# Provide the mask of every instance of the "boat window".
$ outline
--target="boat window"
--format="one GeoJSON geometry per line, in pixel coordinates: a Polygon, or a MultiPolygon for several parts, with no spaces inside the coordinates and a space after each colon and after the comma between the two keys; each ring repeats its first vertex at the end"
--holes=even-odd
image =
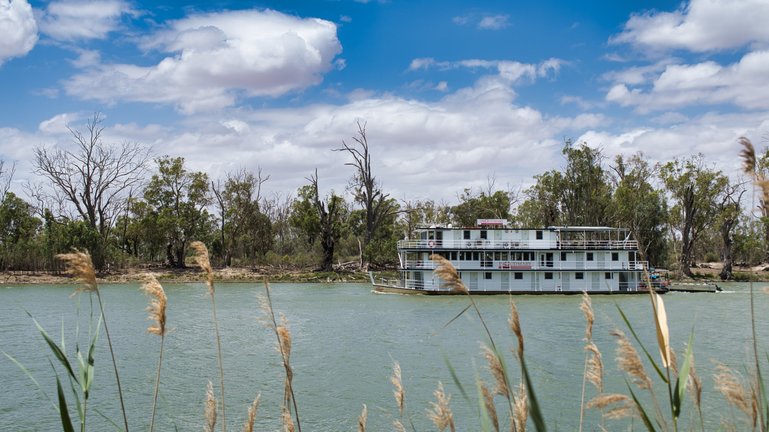
{"type": "Polygon", "coordinates": [[[481,230],[480,233],[480,238],[483,239],[487,239],[487,231],[483,230],[481,230]]]}
{"type": "Polygon", "coordinates": [[[502,253],[500,252],[494,252],[494,259],[498,261],[502,260],[502,253]]]}
{"type": "Polygon", "coordinates": [[[575,279],[580,280],[584,279],[584,273],[582,272],[576,272],[575,275],[575,279]]]}
{"type": "Polygon", "coordinates": [[[605,272],[605,279],[612,279],[612,273],[610,272],[605,272]]]}
{"type": "Polygon", "coordinates": [[[514,279],[518,280],[522,280],[523,278],[523,273],[521,272],[515,272],[514,275],[514,279]]]}
{"type": "Polygon", "coordinates": [[[456,261],[457,259],[457,253],[456,251],[452,251],[451,253],[450,251],[450,258],[452,261],[456,261]]]}
{"type": "Polygon", "coordinates": [[[470,232],[469,230],[465,230],[464,232],[463,230],[463,239],[468,240],[472,237],[470,237],[470,232]]]}
{"type": "Polygon", "coordinates": [[[561,255],[561,261],[567,261],[567,254],[566,252],[562,252],[561,255]]]}
{"type": "Polygon", "coordinates": [[[612,252],[612,261],[617,261],[619,260],[619,256],[618,252],[612,252]]]}
{"type": "Polygon", "coordinates": [[[544,273],[544,279],[548,280],[553,279],[553,273],[549,272],[545,272],[547,273],[544,273]]]}
{"type": "Polygon", "coordinates": [[[543,232],[541,231],[536,231],[536,239],[538,240],[542,240],[543,238],[543,232]]]}
{"type": "Polygon", "coordinates": [[[594,254],[591,252],[587,252],[586,255],[586,260],[589,261],[593,261],[594,259],[594,254]]]}
{"type": "Polygon", "coordinates": [[[485,272],[484,277],[487,280],[491,280],[492,278],[492,273],[490,272],[485,272]]]}
{"type": "Polygon", "coordinates": [[[480,259],[480,253],[478,252],[473,252],[472,255],[472,260],[475,261],[479,261],[480,259]]]}

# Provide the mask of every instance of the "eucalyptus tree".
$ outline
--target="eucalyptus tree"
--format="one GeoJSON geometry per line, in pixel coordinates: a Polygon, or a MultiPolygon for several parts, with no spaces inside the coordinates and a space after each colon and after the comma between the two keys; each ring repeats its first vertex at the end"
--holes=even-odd
{"type": "Polygon", "coordinates": [[[733,275],[732,271],[734,263],[734,231],[739,222],[739,219],[742,213],[742,199],[746,191],[744,184],[728,182],[717,201],[717,213],[716,224],[721,240],[721,249],[722,269],[719,274],[720,280],[729,280],[733,279],[733,275]]]}
{"type": "Polygon", "coordinates": [[[74,147],[70,149],[38,147],[34,150],[34,171],[48,180],[52,194],[58,195],[57,199],[68,203],[73,207],[76,214],[99,236],[99,240],[91,252],[96,269],[102,270],[105,264],[105,246],[115,219],[119,216],[124,205],[129,191],[143,182],[149,157],[149,149],[136,143],[128,142],[112,145],[103,143],[103,128],[101,115],[97,113],[86,123],[85,132],[67,126],[73,140],[74,147]]]}
{"type": "Polygon", "coordinates": [[[180,157],[173,158],[166,156],[157,159],[158,171],[152,177],[144,192],[144,199],[152,207],[158,226],[161,230],[166,244],[166,257],[168,265],[181,268],[185,267],[185,259],[188,243],[193,240],[207,240],[212,230],[212,220],[206,209],[211,202],[208,175],[202,172],[190,172],[184,166],[184,158],[180,157]]]}
{"type": "Polygon", "coordinates": [[[421,225],[430,224],[442,224],[446,225],[451,223],[451,207],[445,203],[437,203],[433,200],[429,200],[418,201],[406,200],[402,201],[401,210],[401,221],[404,237],[412,238],[417,227],[421,225]]]}
{"type": "Polygon", "coordinates": [[[357,121],[358,131],[357,135],[352,137],[354,143],[350,144],[343,140],[342,147],[332,150],[349,153],[353,160],[345,164],[354,167],[355,173],[350,183],[355,202],[362,206],[365,214],[365,229],[363,233],[363,251],[375,237],[377,230],[387,221],[391,221],[393,216],[397,211],[397,201],[389,198],[389,194],[384,193],[380,184],[375,177],[371,165],[371,156],[367,138],[366,125],[357,121]]]}
{"type": "Polygon", "coordinates": [[[609,211],[611,200],[611,187],[608,181],[608,176],[602,165],[603,159],[600,149],[591,148],[585,142],[575,146],[570,140],[565,143],[563,151],[567,163],[564,171],[562,197],[563,222],[568,225],[579,225],[595,226],[606,225],[610,224],[609,211]]]}
{"type": "Polygon", "coordinates": [[[343,198],[332,192],[322,200],[319,193],[317,169],[315,174],[306,179],[311,183],[302,187],[298,191],[298,198],[294,203],[291,218],[291,224],[304,233],[307,243],[312,246],[318,240],[322,250],[322,258],[320,266],[320,271],[332,271],[336,245],[341,236],[346,214],[346,206],[343,198]]]}
{"type": "Polygon", "coordinates": [[[471,189],[464,189],[463,193],[459,197],[460,203],[450,208],[453,222],[461,226],[475,226],[477,219],[500,219],[509,220],[511,216],[510,212],[511,202],[510,194],[500,190],[489,193],[483,191],[475,195],[471,189]]]}
{"type": "Polygon", "coordinates": [[[656,170],[640,152],[626,159],[621,155],[616,156],[612,169],[616,185],[612,196],[611,217],[613,224],[630,230],[633,236],[638,241],[640,254],[653,265],[660,265],[664,262],[666,253],[665,228],[667,217],[667,205],[663,191],[656,188],[649,181],[657,176],[656,170]]]}
{"type": "Polygon", "coordinates": [[[269,179],[269,175],[264,177],[260,168],[255,175],[244,170],[228,174],[223,186],[218,183],[212,183],[212,189],[219,208],[220,218],[220,239],[224,252],[224,265],[229,267],[232,263],[233,254],[238,246],[240,255],[249,255],[252,251],[261,254],[266,253],[272,243],[272,236],[269,219],[260,212],[261,186],[269,179]]]}
{"type": "Polygon", "coordinates": [[[35,245],[38,232],[42,225],[42,221],[35,216],[35,212],[31,205],[11,192],[6,192],[0,206],[0,269],[4,270],[15,269],[25,269],[32,264],[28,262],[32,255],[39,253],[35,245]]]}
{"type": "Polygon", "coordinates": [[[519,226],[533,227],[550,226],[561,223],[562,217],[562,205],[561,198],[564,185],[563,175],[558,171],[553,170],[548,172],[534,176],[535,184],[523,192],[525,199],[517,208],[514,219],[519,226]]]}
{"type": "Polygon", "coordinates": [[[704,230],[711,228],[718,214],[718,200],[728,185],[728,178],[720,171],[705,166],[704,157],[701,153],[682,160],[676,159],[661,166],[659,175],[673,203],[670,213],[669,223],[673,231],[680,235],[680,250],[677,259],[681,272],[686,275],[691,277],[692,273],[690,268],[694,260],[694,252],[700,235],[704,230]]]}
{"type": "Polygon", "coordinates": [[[606,225],[610,223],[611,186],[608,180],[608,176],[602,165],[603,157],[600,150],[591,148],[585,142],[575,146],[571,140],[567,140],[562,151],[567,163],[563,170],[554,170],[535,176],[536,184],[523,192],[526,198],[517,210],[516,220],[519,224],[529,226],[572,225],[606,225]]]}

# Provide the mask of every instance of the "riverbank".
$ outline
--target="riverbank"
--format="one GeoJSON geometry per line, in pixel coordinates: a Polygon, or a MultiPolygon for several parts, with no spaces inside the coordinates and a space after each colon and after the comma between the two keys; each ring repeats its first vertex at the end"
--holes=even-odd
{"type": "MultiPolygon", "coordinates": [[[[291,269],[272,267],[261,267],[259,268],[230,268],[214,269],[215,281],[228,282],[243,282],[260,283],[266,279],[273,282],[316,283],[367,282],[369,278],[366,272],[343,271],[337,272],[320,272],[309,269],[291,269]]],[[[179,283],[200,282],[205,280],[205,275],[198,267],[190,267],[179,269],[161,267],[151,268],[134,268],[97,275],[97,282],[102,283],[122,283],[141,282],[148,274],[152,274],[162,283],[179,283]]],[[[7,271],[0,273],[0,284],[66,284],[75,282],[69,275],[58,273],[23,271],[7,271]]]]}
{"type": "MultiPolygon", "coordinates": [[[[228,282],[260,283],[266,279],[272,282],[314,283],[369,282],[369,277],[367,272],[349,270],[332,272],[319,272],[312,269],[303,269],[267,266],[252,268],[242,268],[234,267],[214,269],[215,281],[228,282]]],[[[191,266],[183,269],[177,269],[158,266],[149,268],[133,268],[110,272],[97,277],[98,283],[121,283],[140,282],[148,274],[153,274],[160,282],[175,283],[201,282],[206,278],[199,268],[191,266]]],[[[75,283],[70,276],[60,273],[21,271],[0,272],[0,284],[60,284],[75,283]]],[[[769,263],[753,267],[739,266],[734,267],[734,281],[742,281],[769,282],[769,263]]],[[[672,281],[721,282],[719,277],[720,263],[705,263],[692,268],[695,278],[677,279],[669,276],[672,281]]],[[[393,271],[389,277],[397,277],[397,273],[393,271]]]]}

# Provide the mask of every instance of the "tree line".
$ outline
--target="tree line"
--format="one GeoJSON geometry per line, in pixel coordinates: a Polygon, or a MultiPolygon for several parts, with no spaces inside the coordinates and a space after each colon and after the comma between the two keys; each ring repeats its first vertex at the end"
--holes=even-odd
{"type": "MultiPolygon", "coordinates": [[[[184,268],[190,242],[198,240],[210,245],[211,259],[217,266],[268,266],[312,268],[327,271],[341,268],[391,268],[397,263],[396,246],[399,239],[413,236],[418,226],[431,223],[470,227],[480,218],[508,219],[516,227],[579,226],[611,226],[629,228],[643,255],[653,266],[669,268],[691,275],[690,266],[703,261],[723,261],[722,279],[731,279],[734,263],[755,264],[769,260],[769,204],[761,197],[755,199],[751,184],[735,176],[730,177],[712,165],[701,154],[656,164],[640,153],[607,159],[599,148],[570,141],[564,142],[562,166],[535,176],[532,187],[505,190],[497,188],[492,177],[484,190],[466,189],[457,194],[457,204],[429,200],[398,200],[388,195],[374,172],[365,123],[359,123],[351,141],[342,140],[342,146],[333,150],[343,155],[352,176],[345,193],[323,192],[317,170],[305,176],[306,184],[293,193],[264,196],[262,187],[271,177],[260,169],[233,171],[216,180],[204,172],[189,170],[183,157],[165,156],[152,158],[149,149],[136,143],[105,144],[103,118],[96,113],[82,131],[70,128],[73,144],[69,150],[44,147],[35,148],[33,166],[38,182],[25,184],[25,199],[9,191],[15,168],[0,160],[0,270],[57,271],[56,254],[76,249],[89,250],[98,271],[150,265],[184,268]]],[[[769,148],[757,160],[754,168],[769,177],[769,148]]]]}

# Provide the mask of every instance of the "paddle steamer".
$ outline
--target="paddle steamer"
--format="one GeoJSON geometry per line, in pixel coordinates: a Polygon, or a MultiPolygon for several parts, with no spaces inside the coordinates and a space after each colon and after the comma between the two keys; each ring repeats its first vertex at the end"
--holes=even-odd
{"type": "MultiPolygon", "coordinates": [[[[429,257],[434,254],[442,256],[452,263],[470,292],[474,294],[576,294],[584,292],[602,294],[627,294],[648,292],[649,287],[644,273],[648,268],[648,263],[641,260],[637,243],[626,229],[609,227],[559,226],[540,228],[511,228],[508,221],[499,219],[481,219],[472,227],[460,227],[433,225],[417,228],[414,238],[398,241],[399,278],[393,281],[370,276],[375,292],[426,294],[452,294],[433,273],[436,264],[429,257]]],[[[665,291],[665,287],[655,286],[656,291],[665,291]]]]}

